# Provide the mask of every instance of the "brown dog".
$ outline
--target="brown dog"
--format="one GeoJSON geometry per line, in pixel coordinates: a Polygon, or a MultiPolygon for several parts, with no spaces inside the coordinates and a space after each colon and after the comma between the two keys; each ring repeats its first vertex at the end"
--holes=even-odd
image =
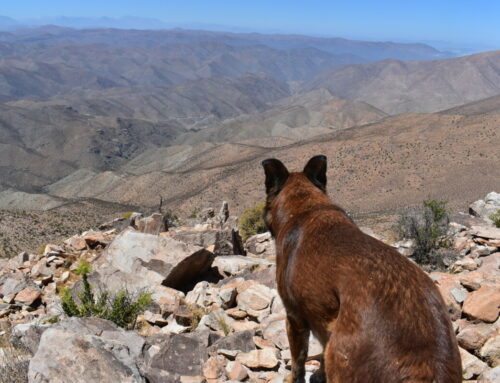
{"type": "Polygon", "coordinates": [[[287,311],[287,329],[292,359],[292,373],[288,381],[304,382],[305,368],[310,330],[324,346],[322,368],[316,377],[328,382],[345,383],[462,383],[460,355],[449,317],[440,293],[430,278],[415,265],[389,246],[363,233],[352,221],[341,208],[332,203],[326,193],[326,156],[315,156],[309,160],[302,173],[290,173],[277,158],[263,161],[266,178],[267,201],[264,218],[276,242],[278,290],[287,311]]]}

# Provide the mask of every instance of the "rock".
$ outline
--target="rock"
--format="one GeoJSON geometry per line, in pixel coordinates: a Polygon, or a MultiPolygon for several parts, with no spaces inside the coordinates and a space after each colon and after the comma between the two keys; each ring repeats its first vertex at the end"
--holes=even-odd
{"type": "Polygon", "coordinates": [[[239,382],[243,381],[248,377],[248,373],[246,368],[239,362],[237,361],[230,361],[226,366],[226,371],[227,377],[231,380],[237,381],[239,382]]]}
{"type": "Polygon", "coordinates": [[[472,379],[472,378],[477,376],[488,369],[487,364],[483,362],[479,359],[470,353],[463,349],[459,347],[460,354],[462,362],[462,370],[463,378],[466,380],[472,379]]]}
{"type": "Polygon", "coordinates": [[[208,349],[209,353],[213,353],[218,350],[224,349],[225,350],[234,350],[244,352],[248,352],[256,349],[253,340],[255,333],[254,329],[245,331],[237,332],[228,336],[224,337],[217,341],[208,349]]]}
{"type": "Polygon", "coordinates": [[[492,214],[496,213],[496,212],[500,207],[491,202],[495,201],[490,198],[489,202],[483,201],[485,200],[480,200],[476,201],[469,205],[469,213],[474,216],[479,217],[487,221],[487,222],[491,222],[489,218],[492,214]]]}
{"type": "Polygon", "coordinates": [[[495,367],[500,365],[500,334],[495,335],[486,341],[486,342],[480,350],[479,354],[482,358],[487,360],[490,366],[495,367]]]}
{"type": "Polygon", "coordinates": [[[459,276],[442,273],[434,272],[429,275],[436,283],[439,290],[444,300],[452,321],[460,318],[461,314],[461,308],[459,304],[456,300],[454,294],[452,294],[452,289],[454,291],[463,289],[459,281],[459,276]]]}
{"type": "Polygon", "coordinates": [[[126,230],[115,238],[103,255],[103,261],[95,268],[95,272],[90,277],[92,282],[96,281],[107,288],[115,291],[125,285],[130,289],[135,290],[146,288],[152,290],[158,285],[162,285],[180,290],[209,269],[215,256],[210,252],[202,248],[180,242],[168,237],[158,236],[136,232],[132,230],[126,230]]]}
{"type": "Polygon", "coordinates": [[[286,325],[285,316],[283,315],[273,316],[273,315],[268,318],[262,323],[263,331],[263,338],[272,342],[281,350],[283,350],[289,347],[288,339],[286,331],[286,325]]]}
{"type": "Polygon", "coordinates": [[[240,309],[247,311],[248,309],[253,310],[262,310],[270,306],[275,296],[277,296],[277,292],[261,284],[256,283],[250,286],[242,292],[238,294],[237,299],[237,304],[240,309]]]}
{"type": "Polygon", "coordinates": [[[150,217],[140,218],[135,219],[135,226],[138,231],[144,233],[155,235],[157,235],[162,232],[166,232],[165,220],[162,214],[158,213],[154,213],[150,217]]]}
{"type": "Polygon", "coordinates": [[[208,314],[203,316],[200,321],[197,330],[198,331],[207,327],[213,330],[222,332],[224,335],[228,335],[231,331],[234,320],[226,314],[224,310],[220,309],[215,309],[217,310],[212,311],[208,314]]]}
{"type": "Polygon", "coordinates": [[[457,335],[457,340],[460,346],[465,349],[474,351],[480,349],[488,338],[498,329],[494,328],[496,327],[489,324],[481,323],[476,324],[467,324],[464,328],[460,329],[459,333],[457,335]]]}
{"type": "Polygon", "coordinates": [[[209,358],[206,350],[207,344],[202,334],[193,333],[188,335],[157,335],[148,339],[145,347],[143,373],[150,383],[175,382],[179,376],[203,376],[203,364],[209,358]]]}
{"type": "Polygon", "coordinates": [[[86,249],[87,249],[87,243],[85,239],[79,236],[74,236],[64,241],[65,246],[68,247],[72,250],[77,251],[82,251],[86,249]]]}
{"type": "Polygon", "coordinates": [[[465,300],[463,306],[463,311],[466,316],[473,319],[478,319],[485,322],[491,323],[496,321],[499,315],[500,299],[500,286],[482,286],[479,290],[472,292],[465,300]]]}
{"type": "Polygon", "coordinates": [[[487,239],[500,239],[500,229],[490,225],[485,225],[481,226],[472,226],[471,230],[472,234],[478,237],[484,238],[487,239]]]}
{"type": "Polygon", "coordinates": [[[492,192],[491,192],[487,194],[485,198],[485,203],[493,205],[499,209],[500,209],[500,193],[492,192]]]}
{"type": "Polygon", "coordinates": [[[478,378],[477,383],[496,383],[500,382],[500,366],[498,366],[494,368],[481,374],[482,375],[478,378]]]}
{"type": "Polygon", "coordinates": [[[41,296],[41,290],[30,287],[27,287],[18,293],[15,298],[15,301],[19,303],[25,304],[29,306],[33,305],[36,301],[38,301],[41,296]]]}
{"type": "Polygon", "coordinates": [[[254,369],[271,369],[277,366],[279,362],[278,357],[278,353],[275,349],[265,348],[267,349],[254,350],[247,353],[241,353],[236,357],[236,361],[242,364],[247,367],[254,369]]]}
{"type": "Polygon", "coordinates": [[[482,262],[482,264],[478,269],[477,271],[479,271],[485,274],[498,276],[500,271],[500,252],[496,252],[496,253],[481,258],[482,262]]]}
{"type": "Polygon", "coordinates": [[[214,254],[219,255],[230,255],[234,254],[238,255],[245,254],[241,237],[239,235],[238,231],[233,229],[228,230],[221,230],[217,232],[215,245],[214,246],[214,254]]]}
{"type": "Polygon", "coordinates": [[[19,324],[13,327],[11,335],[11,342],[15,344],[19,343],[23,345],[30,350],[32,354],[35,354],[38,348],[40,341],[41,336],[45,330],[49,328],[49,325],[42,324],[35,322],[25,323],[19,324]]]}
{"type": "Polygon", "coordinates": [[[461,272],[465,270],[469,271],[473,271],[477,269],[478,265],[475,261],[475,260],[470,257],[467,256],[463,258],[458,260],[451,265],[450,269],[453,273],[457,273],[461,272]]]}
{"type": "Polygon", "coordinates": [[[206,379],[207,383],[217,383],[224,380],[225,374],[225,365],[224,361],[225,361],[224,357],[218,356],[212,356],[204,363],[203,368],[203,374],[206,379]]]}
{"type": "Polygon", "coordinates": [[[112,240],[112,236],[105,234],[107,233],[96,231],[88,231],[90,232],[83,233],[82,236],[85,241],[90,248],[96,248],[97,246],[106,247],[112,240]]]}
{"type": "Polygon", "coordinates": [[[179,230],[170,234],[171,237],[185,243],[192,244],[206,248],[213,246],[213,252],[217,255],[245,254],[243,248],[238,232],[236,230],[208,229],[206,230],[193,230],[191,231],[179,230]]]}
{"type": "MultiPolygon", "coordinates": [[[[88,328],[70,325],[65,328],[64,324],[54,326],[48,329],[42,334],[38,348],[29,365],[29,381],[34,383],[57,382],[80,382],[84,383],[93,382],[146,382],[140,374],[136,362],[143,344],[142,338],[133,333],[123,334],[127,332],[118,328],[108,321],[91,319],[92,320],[94,326],[99,324],[112,329],[107,336],[103,333],[99,336],[90,332],[88,328]]],[[[85,323],[85,319],[79,318],[78,323],[85,323]]]]}
{"type": "Polygon", "coordinates": [[[249,252],[255,255],[262,257],[267,257],[275,255],[275,245],[274,241],[271,236],[270,232],[265,232],[267,233],[257,234],[252,236],[247,239],[245,243],[245,249],[249,252]]]}
{"type": "Polygon", "coordinates": [[[152,301],[160,308],[160,313],[166,316],[171,313],[175,312],[180,306],[181,302],[185,295],[181,292],[171,288],[163,286],[156,286],[152,292],[152,301]]]}
{"type": "Polygon", "coordinates": [[[222,257],[218,257],[214,260],[213,267],[217,268],[218,272],[222,275],[228,276],[238,274],[245,270],[250,269],[261,266],[270,266],[272,263],[262,259],[246,257],[247,256],[231,255],[222,257]]]}
{"type": "Polygon", "coordinates": [[[22,290],[29,287],[37,289],[37,287],[31,279],[22,274],[18,273],[8,273],[0,276],[0,296],[9,296],[14,295],[18,293],[22,290]]]}

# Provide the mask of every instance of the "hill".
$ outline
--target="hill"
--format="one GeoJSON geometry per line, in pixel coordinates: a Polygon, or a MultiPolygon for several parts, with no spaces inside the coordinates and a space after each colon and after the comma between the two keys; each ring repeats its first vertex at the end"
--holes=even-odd
{"type": "Polygon", "coordinates": [[[475,101],[500,94],[500,50],[486,53],[445,60],[425,61],[412,61],[406,62],[395,60],[386,60],[379,62],[354,65],[332,70],[319,76],[305,85],[304,89],[326,88],[338,97],[363,101],[368,103],[390,114],[409,113],[430,113],[475,101]]]}
{"type": "Polygon", "coordinates": [[[78,172],[46,188],[51,194],[62,197],[76,196],[147,205],[153,205],[161,195],[169,206],[188,213],[196,206],[215,205],[223,198],[229,200],[238,211],[264,197],[261,161],[269,157],[281,158],[291,169],[301,170],[304,159],[318,153],[326,154],[329,158],[329,191],[333,198],[352,212],[362,212],[399,209],[412,204],[417,204],[429,196],[447,199],[451,205],[460,206],[485,192],[499,187],[497,174],[500,164],[498,150],[500,139],[497,129],[500,119],[500,115],[465,116],[432,114],[428,115],[409,114],[391,118],[380,122],[338,131],[308,140],[277,147],[259,146],[258,142],[213,144],[177,158],[174,162],[164,163],[165,167],[153,155],[151,164],[147,166],[147,158],[143,156],[137,174],[113,173],[88,174],[84,177],[78,172]]]}

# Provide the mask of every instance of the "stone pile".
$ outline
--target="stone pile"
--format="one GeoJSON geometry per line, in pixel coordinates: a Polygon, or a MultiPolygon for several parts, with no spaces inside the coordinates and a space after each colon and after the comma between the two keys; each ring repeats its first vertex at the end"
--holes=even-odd
{"type": "MultiPolygon", "coordinates": [[[[71,238],[60,245],[47,245],[43,255],[22,253],[4,266],[0,278],[1,316],[13,326],[12,337],[33,352],[29,368],[29,382],[63,381],[80,382],[231,382],[281,383],[290,371],[290,353],[286,332],[284,308],[276,289],[274,243],[269,233],[255,235],[242,244],[235,220],[224,205],[218,215],[210,208],[188,227],[167,228],[160,226],[164,219],[136,214],[128,222],[108,223],[99,231],[88,232],[71,238]],[[79,286],[79,277],[72,271],[80,259],[87,259],[94,266],[90,278],[92,285],[115,289],[125,286],[129,289],[146,289],[152,292],[153,303],[138,319],[135,331],[126,331],[103,319],[91,318],[66,318],[62,312],[57,292],[64,286],[79,286]],[[56,324],[48,319],[58,317],[56,324]],[[169,231],[154,232],[158,228],[169,231]]],[[[457,257],[446,272],[431,272],[430,276],[436,283],[444,298],[454,325],[462,356],[464,381],[492,383],[500,379],[500,321],[498,317],[500,302],[500,230],[484,219],[465,215],[460,223],[449,224],[457,257]]],[[[311,336],[306,370],[308,379],[318,369],[322,348],[315,338],[311,336]]],[[[399,243],[399,248],[411,254],[412,243],[399,243]]]]}

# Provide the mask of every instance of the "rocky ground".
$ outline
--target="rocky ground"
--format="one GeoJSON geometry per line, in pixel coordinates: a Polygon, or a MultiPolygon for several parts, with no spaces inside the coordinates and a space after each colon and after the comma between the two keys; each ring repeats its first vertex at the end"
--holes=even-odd
{"type": "MultiPolygon", "coordinates": [[[[204,210],[199,218],[190,220],[182,227],[166,229],[160,214],[144,217],[138,213],[103,224],[101,230],[85,232],[67,239],[58,245],[46,244],[43,254],[21,253],[0,265],[0,312],[3,340],[0,355],[0,382],[7,381],[13,370],[22,375],[22,367],[29,382],[190,382],[282,382],[290,367],[290,354],[285,327],[285,310],[276,290],[274,245],[269,233],[252,236],[243,244],[237,230],[237,217],[230,216],[226,203],[217,214],[211,209],[204,210]],[[125,330],[106,320],[95,318],[69,318],[64,315],[58,294],[63,287],[78,288],[81,284],[75,269],[81,259],[89,260],[93,270],[89,276],[92,286],[114,290],[125,287],[130,291],[151,291],[153,303],[138,319],[134,330],[125,330]]],[[[455,258],[448,262],[448,270],[429,273],[443,295],[456,331],[462,357],[464,381],[486,383],[500,382],[500,232],[487,217],[500,206],[500,195],[491,192],[486,198],[471,205],[470,214],[461,214],[448,228],[455,258]]],[[[307,366],[308,379],[319,366],[321,345],[311,336],[307,366]]],[[[411,257],[413,250],[411,240],[392,243],[402,254],[411,257]]],[[[364,231],[376,236],[369,228],[364,231]]]]}

